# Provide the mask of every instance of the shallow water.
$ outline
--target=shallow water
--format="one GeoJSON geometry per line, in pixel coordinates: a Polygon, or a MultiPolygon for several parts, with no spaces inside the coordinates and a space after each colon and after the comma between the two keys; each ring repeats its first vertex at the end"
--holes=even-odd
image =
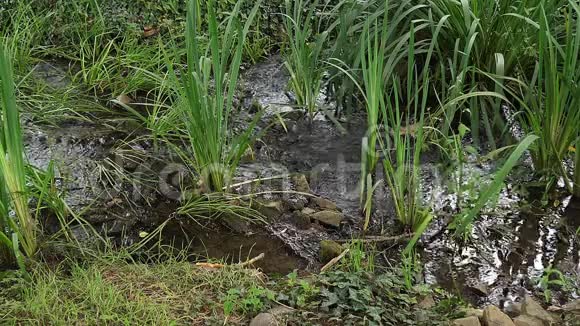
{"type": "MultiPolygon", "coordinates": [[[[465,243],[458,242],[445,230],[447,218],[455,213],[460,203],[456,193],[444,182],[449,178],[440,172],[431,153],[424,156],[424,190],[426,202],[433,207],[436,218],[424,237],[422,256],[426,281],[459,293],[475,304],[492,303],[498,304],[521,297],[523,293],[533,290],[544,269],[551,265],[572,277],[577,277],[579,248],[575,233],[580,223],[580,203],[564,198],[558,206],[543,210],[525,202],[516,189],[517,182],[512,180],[500,195],[496,206],[476,219],[470,240],[465,243]]],[[[249,232],[228,231],[221,228],[219,232],[190,223],[171,224],[164,233],[166,241],[175,241],[197,255],[237,263],[262,253],[267,257],[256,265],[266,272],[284,274],[296,269],[316,270],[320,239],[349,239],[360,234],[363,218],[359,210],[358,186],[360,175],[361,141],[365,134],[365,117],[356,114],[343,124],[344,130],[339,130],[330,122],[318,120],[311,123],[295,116],[285,118],[285,128],[276,124],[257,142],[255,160],[244,162],[237,173],[236,182],[283,174],[302,173],[308,176],[312,193],[333,200],[345,214],[345,222],[341,229],[330,229],[314,225],[299,227],[288,213],[264,227],[252,227],[249,232]]],[[[125,233],[124,243],[135,242],[140,231],[149,231],[174,213],[177,203],[174,199],[152,194],[147,201],[116,201],[115,194],[134,193],[132,186],[125,183],[119,192],[102,183],[96,170],[112,152],[117,141],[127,136],[95,125],[73,123],[57,128],[28,126],[26,141],[28,156],[33,166],[46,167],[50,159],[55,159],[62,170],[68,203],[77,208],[96,203],[97,210],[88,217],[107,231],[114,229],[116,238],[125,233]]],[[[277,119],[273,113],[292,110],[285,92],[287,79],[279,57],[274,57],[249,69],[244,73],[247,95],[241,116],[252,116],[248,109],[255,100],[265,107],[267,113],[260,125],[268,125],[277,119]]],[[[400,229],[396,227],[392,205],[385,187],[379,187],[375,196],[375,212],[372,217],[372,233],[396,234],[400,229]]],[[[467,168],[479,177],[488,177],[494,168],[490,164],[472,163],[467,168]]],[[[161,162],[160,152],[153,152],[150,146],[136,144],[140,151],[161,162]]],[[[396,258],[400,250],[395,247],[386,251],[385,256],[396,258]]],[[[261,191],[275,190],[276,183],[267,183],[260,186],[261,191]]],[[[280,197],[272,193],[263,197],[274,200],[280,197]]],[[[126,173],[136,173],[133,167],[126,173]]],[[[555,300],[565,300],[556,294],[555,300]]],[[[146,171],[159,171],[158,167],[146,171]]],[[[381,177],[379,170],[376,179],[381,177]]]]}

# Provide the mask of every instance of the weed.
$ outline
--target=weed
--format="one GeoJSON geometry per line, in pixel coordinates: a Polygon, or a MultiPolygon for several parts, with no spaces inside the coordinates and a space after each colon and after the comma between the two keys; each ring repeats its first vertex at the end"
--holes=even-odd
{"type": "Polygon", "coordinates": [[[552,295],[552,291],[551,287],[558,286],[564,288],[568,285],[567,280],[563,273],[557,269],[553,268],[550,264],[544,271],[541,277],[538,282],[538,287],[542,290],[544,297],[546,303],[551,303],[552,295]]]}
{"type": "Polygon", "coordinates": [[[229,316],[238,311],[244,314],[256,314],[263,310],[264,306],[275,299],[275,295],[274,292],[261,286],[257,286],[253,285],[248,289],[240,289],[236,288],[228,290],[224,300],[224,315],[229,316]]]}

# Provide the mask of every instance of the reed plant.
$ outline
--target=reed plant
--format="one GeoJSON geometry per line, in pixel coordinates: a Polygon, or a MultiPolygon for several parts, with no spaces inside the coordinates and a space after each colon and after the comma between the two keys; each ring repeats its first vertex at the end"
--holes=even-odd
{"type": "Polygon", "coordinates": [[[580,13],[580,6],[576,1],[570,0],[566,8],[567,12],[564,19],[565,31],[560,33],[550,25],[548,13],[544,13],[538,26],[539,52],[538,62],[534,75],[524,96],[524,114],[520,115],[520,122],[525,132],[537,135],[539,139],[529,148],[536,172],[545,177],[549,188],[559,178],[563,179],[568,190],[573,193],[575,184],[578,180],[578,175],[571,179],[563,161],[567,159],[576,160],[576,172],[578,172],[578,155],[572,155],[570,149],[577,146],[580,132],[580,90],[576,82],[580,79],[580,13]]]}
{"type": "Polygon", "coordinates": [[[0,245],[2,249],[3,258],[9,260],[15,258],[22,268],[22,254],[28,257],[34,256],[37,249],[37,226],[28,206],[28,191],[26,185],[26,166],[19,113],[16,102],[10,53],[5,44],[0,43],[0,103],[1,107],[0,144],[0,245]]]}
{"type": "Polygon", "coordinates": [[[284,64],[290,75],[290,89],[295,93],[297,105],[305,109],[308,113],[311,121],[318,111],[318,106],[317,102],[322,86],[323,79],[326,69],[324,53],[328,35],[328,31],[315,31],[312,22],[316,13],[318,2],[317,0],[311,3],[300,0],[285,0],[284,26],[288,35],[288,40],[286,52],[286,59],[284,64]]]}
{"type": "Polygon", "coordinates": [[[195,1],[189,0],[188,5],[186,35],[187,59],[187,70],[182,75],[182,82],[176,85],[181,101],[177,107],[182,113],[186,128],[186,133],[193,157],[187,158],[194,171],[201,175],[206,187],[211,191],[223,191],[237,167],[241,158],[252,143],[254,127],[259,116],[239,135],[231,134],[230,115],[234,107],[233,101],[236,90],[245,39],[261,1],[256,1],[243,26],[239,19],[240,7],[244,1],[238,1],[231,13],[223,29],[219,29],[215,7],[215,1],[211,0],[207,2],[207,13],[209,45],[206,51],[203,51],[200,41],[198,7],[195,1]]]}

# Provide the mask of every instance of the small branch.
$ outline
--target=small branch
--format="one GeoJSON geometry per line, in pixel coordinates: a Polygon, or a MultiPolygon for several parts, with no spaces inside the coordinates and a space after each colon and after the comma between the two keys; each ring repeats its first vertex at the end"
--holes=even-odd
{"type": "Polygon", "coordinates": [[[262,253],[257,256],[245,262],[237,264],[240,267],[245,267],[249,265],[251,265],[260,260],[264,258],[266,254],[262,253]]]}
{"type": "MultiPolygon", "coordinates": [[[[251,259],[241,263],[235,264],[232,266],[236,266],[244,268],[264,258],[266,254],[262,253],[261,254],[251,259]]],[[[200,263],[196,263],[196,266],[205,268],[216,269],[223,268],[227,266],[229,266],[228,265],[217,263],[198,262],[200,263]]]]}
{"type": "Polygon", "coordinates": [[[321,268],[320,272],[322,273],[330,268],[340,261],[349,251],[349,249],[347,248],[338,256],[334,258],[321,268]]]}
{"type": "Polygon", "coordinates": [[[357,241],[364,243],[390,242],[402,242],[412,237],[413,237],[414,233],[407,233],[409,234],[404,234],[396,236],[370,236],[360,239],[346,239],[336,240],[337,242],[342,243],[357,241]]]}

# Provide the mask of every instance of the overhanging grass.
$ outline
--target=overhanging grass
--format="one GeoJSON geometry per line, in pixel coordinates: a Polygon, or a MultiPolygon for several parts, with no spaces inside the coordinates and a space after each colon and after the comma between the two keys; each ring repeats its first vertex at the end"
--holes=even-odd
{"type": "Polygon", "coordinates": [[[29,257],[35,254],[37,247],[37,241],[36,237],[37,231],[36,221],[32,217],[28,203],[29,198],[26,183],[26,165],[24,157],[24,148],[19,113],[14,92],[14,85],[10,55],[4,44],[0,42],[0,99],[1,111],[0,144],[0,245],[12,252],[13,256],[18,259],[21,266],[20,252],[29,257]],[[9,213],[14,211],[14,217],[9,213]]]}

